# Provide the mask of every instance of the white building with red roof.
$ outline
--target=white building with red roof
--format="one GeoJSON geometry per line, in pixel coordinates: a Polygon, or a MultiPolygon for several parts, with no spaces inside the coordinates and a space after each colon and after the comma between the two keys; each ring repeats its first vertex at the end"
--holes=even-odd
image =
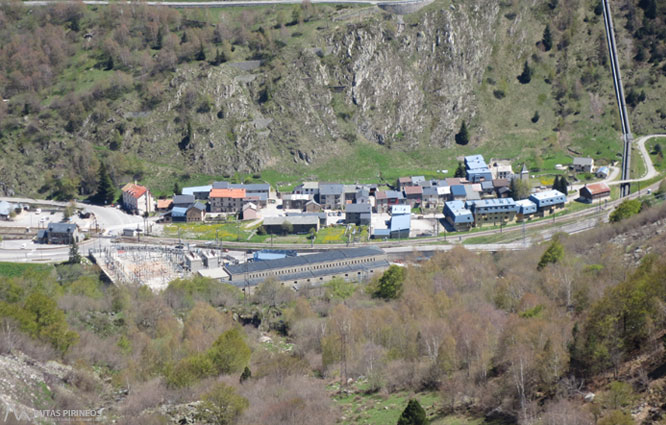
{"type": "Polygon", "coordinates": [[[135,183],[128,183],[122,188],[123,204],[126,210],[143,216],[146,212],[150,213],[154,211],[154,200],[149,190],[144,186],[138,185],[135,183]]]}

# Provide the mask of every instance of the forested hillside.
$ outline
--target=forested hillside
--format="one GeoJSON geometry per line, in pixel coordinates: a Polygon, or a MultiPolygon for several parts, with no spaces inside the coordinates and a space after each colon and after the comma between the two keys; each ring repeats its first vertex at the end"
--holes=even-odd
{"type": "MultiPolygon", "coordinates": [[[[195,183],[239,173],[273,183],[309,178],[352,180],[392,180],[396,175],[454,167],[457,155],[482,149],[485,155],[524,160],[535,170],[566,161],[566,156],[577,153],[595,156],[599,163],[614,161],[621,152],[600,9],[596,0],[461,2],[438,0],[416,13],[400,18],[376,8],[302,4],[297,6],[180,10],[140,5],[85,6],[74,3],[29,8],[14,0],[0,4],[0,129],[0,192],[69,198],[92,193],[99,163],[105,162],[116,185],[137,178],[159,193],[169,193],[175,180],[195,183]],[[463,120],[471,135],[465,147],[454,142],[463,120]]],[[[654,0],[612,1],[633,130],[640,135],[664,128],[665,29],[666,3],[654,0]]]]}
{"type": "Polygon", "coordinates": [[[394,266],[365,285],[340,281],[297,293],[269,279],[248,296],[233,287],[202,278],[174,281],[159,295],[143,287],[113,287],[100,282],[96,268],[77,265],[0,265],[0,387],[4,401],[25,409],[104,409],[104,420],[124,424],[202,423],[249,424],[320,424],[395,423],[410,396],[421,400],[432,424],[469,423],[574,424],[664,424],[666,391],[664,334],[666,295],[666,206],[662,204],[615,224],[584,234],[560,237],[530,251],[477,254],[459,248],[405,268],[394,266]]]}

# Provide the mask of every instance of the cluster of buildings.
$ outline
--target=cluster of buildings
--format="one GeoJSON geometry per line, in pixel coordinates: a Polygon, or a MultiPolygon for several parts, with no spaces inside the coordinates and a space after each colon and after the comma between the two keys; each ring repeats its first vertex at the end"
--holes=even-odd
{"type": "Polygon", "coordinates": [[[444,214],[447,221],[456,231],[467,230],[474,226],[481,226],[487,223],[504,225],[516,221],[523,221],[535,216],[541,217],[551,214],[564,206],[567,200],[566,195],[553,189],[530,194],[530,198],[516,201],[512,198],[503,198],[472,200],[457,200],[446,202],[444,209],[444,214]]]}
{"type": "MultiPolygon", "coordinates": [[[[566,204],[566,195],[560,192],[549,190],[532,194],[528,199],[516,201],[511,197],[511,180],[516,179],[527,181],[530,177],[524,164],[520,172],[514,174],[509,161],[493,161],[489,165],[481,154],[464,157],[464,177],[437,179],[427,179],[423,176],[400,177],[391,188],[381,188],[375,184],[348,184],[324,182],[303,182],[287,193],[278,193],[277,197],[281,198],[284,214],[274,217],[264,217],[263,229],[272,234],[317,232],[326,222],[326,211],[337,211],[338,216],[344,214],[344,224],[372,226],[373,213],[391,214],[385,228],[372,229],[371,236],[378,238],[402,238],[409,234],[411,223],[411,211],[416,208],[443,209],[446,220],[457,230],[490,223],[507,223],[549,214],[566,204]]],[[[135,184],[127,184],[123,189],[123,202],[127,210],[140,214],[149,213],[156,209],[166,220],[190,222],[204,221],[207,213],[224,213],[233,214],[244,220],[260,218],[260,210],[272,202],[270,185],[265,183],[235,184],[223,181],[203,186],[186,187],[172,199],[153,201],[148,188],[135,184]]],[[[589,185],[580,192],[583,199],[597,199],[611,193],[609,189],[589,185]]],[[[577,172],[594,172],[594,160],[590,158],[574,158],[572,169],[577,172]]],[[[608,167],[600,167],[597,171],[603,175],[608,176],[608,167]]]]}

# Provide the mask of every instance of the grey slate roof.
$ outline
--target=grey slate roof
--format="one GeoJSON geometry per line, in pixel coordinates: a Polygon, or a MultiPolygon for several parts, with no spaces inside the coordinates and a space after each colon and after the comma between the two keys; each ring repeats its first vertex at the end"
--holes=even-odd
{"type": "Polygon", "coordinates": [[[593,164],[593,160],[592,158],[588,158],[576,157],[573,160],[573,164],[575,165],[579,165],[583,166],[587,165],[591,165],[593,164]]]}
{"type": "Polygon", "coordinates": [[[295,215],[294,216],[282,217],[266,217],[263,222],[263,225],[280,225],[285,222],[289,222],[293,225],[311,225],[316,226],[319,222],[319,218],[315,216],[295,215]]]}
{"type": "Polygon", "coordinates": [[[213,182],[212,187],[214,189],[228,189],[232,186],[231,185],[229,182],[225,181],[222,181],[220,182],[213,182]]]}
{"type": "MultiPolygon", "coordinates": [[[[339,275],[341,276],[346,273],[370,272],[370,270],[382,268],[388,268],[390,264],[385,260],[381,260],[370,263],[357,264],[352,266],[344,266],[333,268],[329,268],[317,270],[310,270],[293,274],[279,275],[280,281],[292,281],[315,278],[333,275],[339,275]]],[[[254,279],[248,279],[248,284],[252,286],[256,285],[266,280],[266,278],[256,278],[254,279]]],[[[229,282],[233,285],[242,286],[246,283],[243,281],[239,281],[235,282],[229,282]]],[[[270,261],[280,261],[278,260],[267,260],[270,261]]]]}
{"type": "Polygon", "coordinates": [[[255,262],[245,264],[231,265],[226,266],[227,271],[232,275],[245,273],[247,268],[248,273],[273,270],[302,265],[307,265],[338,260],[365,257],[384,254],[384,251],[376,247],[364,247],[360,248],[350,248],[335,250],[330,250],[315,254],[292,257],[269,261],[255,262]]]}
{"type": "Polygon", "coordinates": [[[372,208],[370,204],[364,203],[360,203],[362,204],[347,204],[345,207],[345,212],[348,213],[367,213],[371,212],[372,208]]]}
{"type": "Polygon", "coordinates": [[[206,205],[202,203],[198,202],[195,202],[191,207],[201,211],[205,211],[206,209],[206,205]]]}
{"type": "Polygon", "coordinates": [[[73,233],[76,229],[77,231],[77,227],[75,224],[69,223],[50,223],[48,227],[48,231],[54,233],[73,233]]]}
{"type": "Polygon", "coordinates": [[[344,189],[344,185],[340,184],[320,183],[319,190],[319,194],[322,195],[340,195],[343,193],[344,189]]]}
{"type": "Polygon", "coordinates": [[[195,198],[194,195],[175,195],[173,198],[173,205],[181,205],[191,204],[195,202],[195,198]]]}

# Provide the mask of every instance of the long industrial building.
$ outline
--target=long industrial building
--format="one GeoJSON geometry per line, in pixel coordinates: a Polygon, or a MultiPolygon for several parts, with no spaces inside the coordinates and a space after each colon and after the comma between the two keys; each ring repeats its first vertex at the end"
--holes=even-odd
{"type": "Polygon", "coordinates": [[[273,278],[283,283],[292,285],[296,288],[311,285],[318,286],[334,278],[341,278],[347,280],[361,280],[375,273],[385,271],[389,266],[385,252],[377,247],[364,247],[333,250],[312,254],[266,261],[258,261],[241,264],[225,266],[225,270],[229,275],[230,283],[239,287],[256,285],[268,279],[273,278]]]}

